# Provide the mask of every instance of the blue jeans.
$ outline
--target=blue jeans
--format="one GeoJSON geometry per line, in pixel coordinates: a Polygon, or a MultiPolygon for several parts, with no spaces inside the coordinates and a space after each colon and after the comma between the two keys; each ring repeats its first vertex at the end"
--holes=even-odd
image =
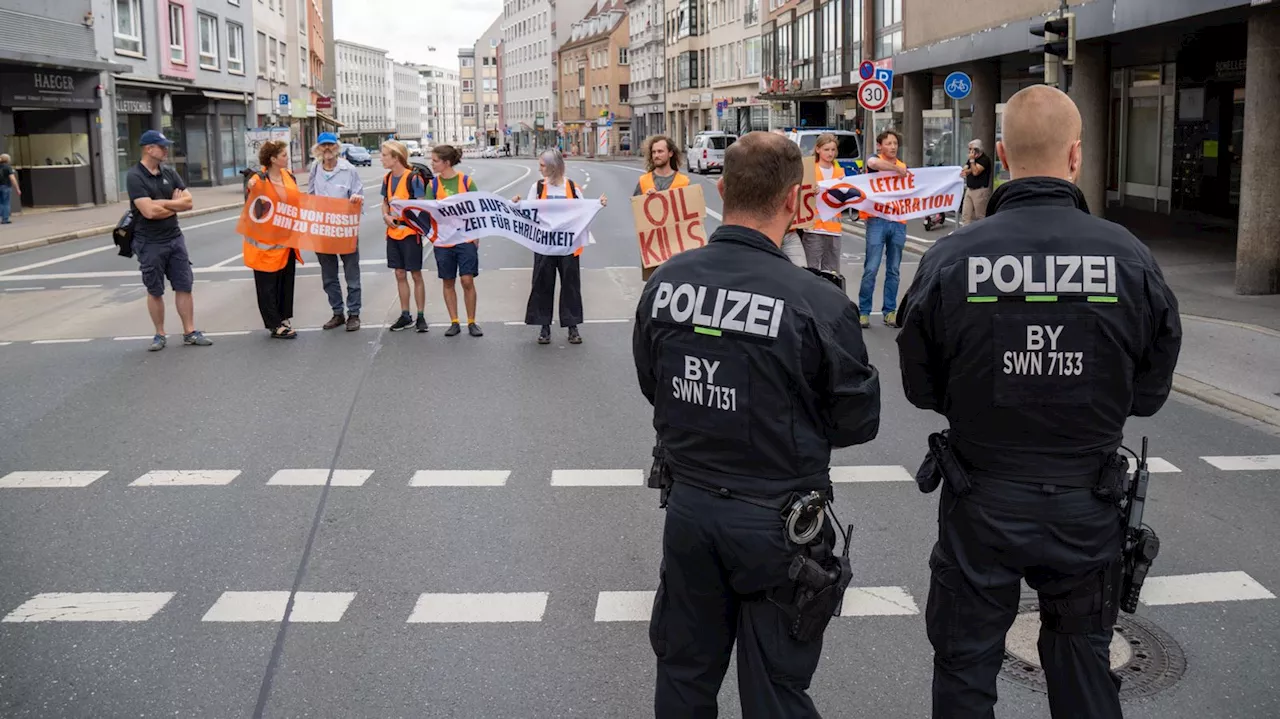
{"type": "Polygon", "coordinates": [[[0,188],[0,222],[8,223],[10,220],[10,206],[12,187],[9,185],[2,185],[0,188]]]}
{"type": "Polygon", "coordinates": [[[887,260],[883,296],[883,310],[885,314],[896,311],[900,278],[899,271],[906,238],[906,224],[877,217],[866,219],[866,248],[863,273],[859,295],[859,309],[861,315],[870,315],[873,310],[873,303],[876,280],[883,253],[887,260]]]}
{"type": "Polygon", "coordinates": [[[344,273],[347,284],[347,314],[359,316],[361,309],[361,281],[358,251],[353,253],[340,255],[316,253],[321,269],[323,287],[334,315],[343,315],[343,300],[341,286],[338,275],[338,260],[341,256],[344,273]]]}

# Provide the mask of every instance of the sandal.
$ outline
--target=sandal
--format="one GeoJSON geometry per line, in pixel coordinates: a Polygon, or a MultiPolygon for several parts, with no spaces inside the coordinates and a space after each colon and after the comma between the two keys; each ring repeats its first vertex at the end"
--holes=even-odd
{"type": "Polygon", "coordinates": [[[286,325],[283,325],[272,331],[270,337],[278,339],[293,339],[297,337],[297,333],[286,325]]]}

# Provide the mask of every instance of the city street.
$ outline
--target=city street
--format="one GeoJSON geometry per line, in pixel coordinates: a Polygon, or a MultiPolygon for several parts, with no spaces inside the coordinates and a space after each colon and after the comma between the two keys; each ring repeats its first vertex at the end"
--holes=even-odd
{"type": "MultiPolygon", "coordinates": [[[[195,321],[216,343],[208,348],[183,347],[171,292],[166,297],[169,347],[148,353],[152,330],[136,260],[120,258],[106,235],[0,255],[0,656],[0,717],[543,718],[652,716],[654,660],[646,626],[658,575],[663,514],[644,482],[652,444],[651,409],[638,390],[631,355],[632,320],[643,282],[629,199],[642,168],[635,162],[569,162],[569,175],[589,197],[609,196],[582,259],[586,322],[580,347],[555,326],[551,346],[535,345],[536,328],[523,325],[533,255],[507,239],[484,239],[477,285],[483,338],[442,336],[448,322],[431,258],[426,264],[429,334],[386,331],[399,309],[377,209],[380,169],[362,170],[368,198],[362,233],[363,330],[319,330],[330,314],[313,255],[297,270],[295,342],[277,342],[263,329],[231,210],[182,222],[195,271],[195,321]]],[[[1138,719],[1257,719],[1280,716],[1280,438],[1280,430],[1175,393],[1157,417],[1129,422],[1128,447],[1150,436],[1153,475],[1146,518],[1163,543],[1137,615],[1171,637],[1186,672],[1171,688],[1126,700],[1126,716],[1138,719]]],[[[929,715],[932,655],[923,626],[938,495],[921,495],[911,478],[941,417],[914,409],[903,398],[894,331],[876,318],[863,336],[882,377],[883,415],[878,439],[832,455],[837,515],[853,527],[854,583],[829,629],[812,694],[826,717],[923,717],[929,715]]],[[[482,190],[525,196],[539,173],[532,159],[467,159],[462,166],[482,190]]],[[[1011,719],[1048,717],[1045,694],[1002,679],[998,716],[1011,719]]],[[[855,295],[863,242],[846,234],[843,261],[855,295]]],[[[722,694],[722,716],[741,717],[732,666],[722,694]]],[[[711,234],[722,208],[712,175],[703,179],[711,234]]],[[[1187,347],[1203,378],[1215,374],[1203,346],[1187,347]]],[[[920,258],[909,254],[902,264],[904,292],[920,258]]]]}

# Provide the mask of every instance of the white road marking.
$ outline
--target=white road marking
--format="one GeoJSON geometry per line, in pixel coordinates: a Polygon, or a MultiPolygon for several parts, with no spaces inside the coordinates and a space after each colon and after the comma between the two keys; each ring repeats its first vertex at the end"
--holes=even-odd
{"type": "Polygon", "coordinates": [[[708,215],[718,220],[723,220],[723,216],[718,212],[709,208],[705,208],[708,215]]]}
{"type": "Polygon", "coordinates": [[[608,591],[599,593],[595,614],[595,622],[648,621],[652,614],[655,591],[608,591]]]}
{"type": "Polygon", "coordinates": [[[33,345],[54,344],[61,344],[84,343],[91,342],[93,338],[76,338],[72,339],[55,339],[37,340],[32,342],[33,345]]]}
{"type": "Polygon", "coordinates": [[[246,282],[250,282],[254,281],[254,278],[230,278],[230,281],[246,282]]]}
{"type": "Polygon", "coordinates": [[[209,485],[220,486],[229,484],[240,474],[240,470],[181,470],[177,471],[151,471],[132,482],[129,486],[186,486],[209,485]]]}
{"type": "Polygon", "coordinates": [[[4,622],[137,622],[149,620],[164,607],[175,594],[171,592],[78,592],[74,593],[47,593],[39,594],[27,601],[0,620],[4,622]]]}
{"type": "Polygon", "coordinates": [[[864,616],[903,616],[919,614],[919,609],[914,599],[905,587],[849,587],[844,595],[841,617],[864,616]]]}
{"type": "Polygon", "coordinates": [[[533,267],[506,267],[504,268],[498,268],[498,271],[531,271],[533,267]]]}
{"type": "MultiPolygon", "coordinates": [[[[290,592],[286,591],[228,591],[223,593],[201,619],[206,622],[278,622],[283,620],[290,592]]],[[[294,598],[294,604],[289,616],[290,622],[309,623],[331,623],[340,621],[355,596],[355,592],[313,592],[299,591],[294,598]]]]}
{"type": "MultiPolygon", "coordinates": [[[[329,475],[329,469],[284,469],[275,473],[267,483],[269,485],[298,486],[308,486],[325,485],[329,475]]],[[[374,470],[334,470],[331,485],[345,487],[362,487],[372,474],[374,470]]]]}
{"type": "Polygon", "coordinates": [[[143,335],[139,336],[123,336],[111,338],[115,341],[134,341],[149,340],[153,339],[153,335],[143,335]]]}
{"type": "Polygon", "coordinates": [[[14,344],[10,341],[6,341],[4,342],[0,342],[0,346],[7,346],[11,344],[14,344]]]}
{"type": "Polygon", "coordinates": [[[214,337],[237,336],[244,336],[249,335],[253,332],[249,330],[245,330],[241,331],[205,332],[206,336],[214,337]]]}
{"type": "MultiPolygon", "coordinates": [[[[1154,457],[1149,457],[1147,461],[1148,471],[1151,473],[1177,473],[1182,471],[1180,469],[1165,459],[1154,457]]],[[[1132,457],[1125,456],[1128,472],[1134,471],[1135,463],[1132,457]]]]}
{"type": "Polygon", "coordinates": [[[410,483],[410,487],[446,487],[481,486],[505,486],[511,471],[501,470],[482,471],[466,470],[422,470],[416,472],[410,483]]]}
{"type": "Polygon", "coordinates": [[[1,271],[0,276],[20,274],[25,271],[39,268],[65,261],[72,260],[113,249],[118,249],[114,244],[105,246],[97,247],[87,250],[51,259],[1,271]]]}
{"type": "Polygon", "coordinates": [[[905,467],[898,465],[890,466],[843,466],[831,467],[830,474],[832,483],[860,483],[883,482],[914,482],[914,477],[905,467]]]}
{"type": "Polygon", "coordinates": [[[0,478],[0,488],[82,488],[88,486],[109,472],[103,471],[14,471],[0,478]]]}
{"type": "Polygon", "coordinates": [[[27,287],[7,288],[3,291],[10,292],[40,291],[47,289],[41,285],[40,287],[27,287]]]}
{"type": "Polygon", "coordinates": [[[628,323],[634,321],[629,318],[621,318],[619,319],[592,319],[584,320],[584,324],[597,324],[620,323],[628,323]]]}
{"type": "Polygon", "coordinates": [[[1200,458],[1219,469],[1230,471],[1251,471],[1280,469],[1280,455],[1258,455],[1254,456],[1208,456],[1200,458]]]}
{"type": "Polygon", "coordinates": [[[407,623],[486,623],[541,622],[545,612],[548,596],[546,592],[522,593],[448,594],[421,594],[407,623]]]}
{"type": "Polygon", "coordinates": [[[587,470],[570,470],[558,469],[552,471],[551,486],[645,486],[645,471],[638,469],[587,470]]]}
{"type": "Polygon", "coordinates": [[[527,322],[519,321],[509,321],[502,323],[506,326],[525,326],[527,322]]]}
{"type": "MultiPolygon", "coordinates": [[[[142,283],[121,283],[120,287],[142,287],[145,285],[142,283]]],[[[129,273],[130,276],[134,273],[129,273]]]]}
{"type": "Polygon", "coordinates": [[[240,212],[235,212],[237,213],[229,217],[181,227],[184,232],[191,230],[223,223],[240,219],[240,212]]]}
{"type": "Polygon", "coordinates": [[[1147,606],[1156,606],[1266,599],[1275,599],[1274,595],[1245,572],[1238,571],[1150,577],[1144,583],[1140,599],[1147,606]]]}
{"type": "Polygon", "coordinates": [[[210,266],[212,268],[216,268],[223,267],[242,258],[244,253],[239,253],[227,259],[210,266]]]}
{"type": "Polygon", "coordinates": [[[96,289],[104,286],[101,284],[86,284],[82,285],[66,285],[61,289],[96,289]]]}

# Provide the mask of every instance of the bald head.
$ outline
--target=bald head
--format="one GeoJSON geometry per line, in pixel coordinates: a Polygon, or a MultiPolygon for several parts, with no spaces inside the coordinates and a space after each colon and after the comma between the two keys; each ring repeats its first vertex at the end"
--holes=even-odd
{"type": "Polygon", "coordinates": [[[1079,110],[1069,96],[1055,88],[1044,85],[1036,85],[1024,89],[1015,94],[1005,106],[1002,128],[1002,139],[997,145],[997,152],[1014,179],[1033,176],[1049,176],[1074,181],[1078,174],[1081,162],[1080,143],[1082,124],[1079,110]]]}

